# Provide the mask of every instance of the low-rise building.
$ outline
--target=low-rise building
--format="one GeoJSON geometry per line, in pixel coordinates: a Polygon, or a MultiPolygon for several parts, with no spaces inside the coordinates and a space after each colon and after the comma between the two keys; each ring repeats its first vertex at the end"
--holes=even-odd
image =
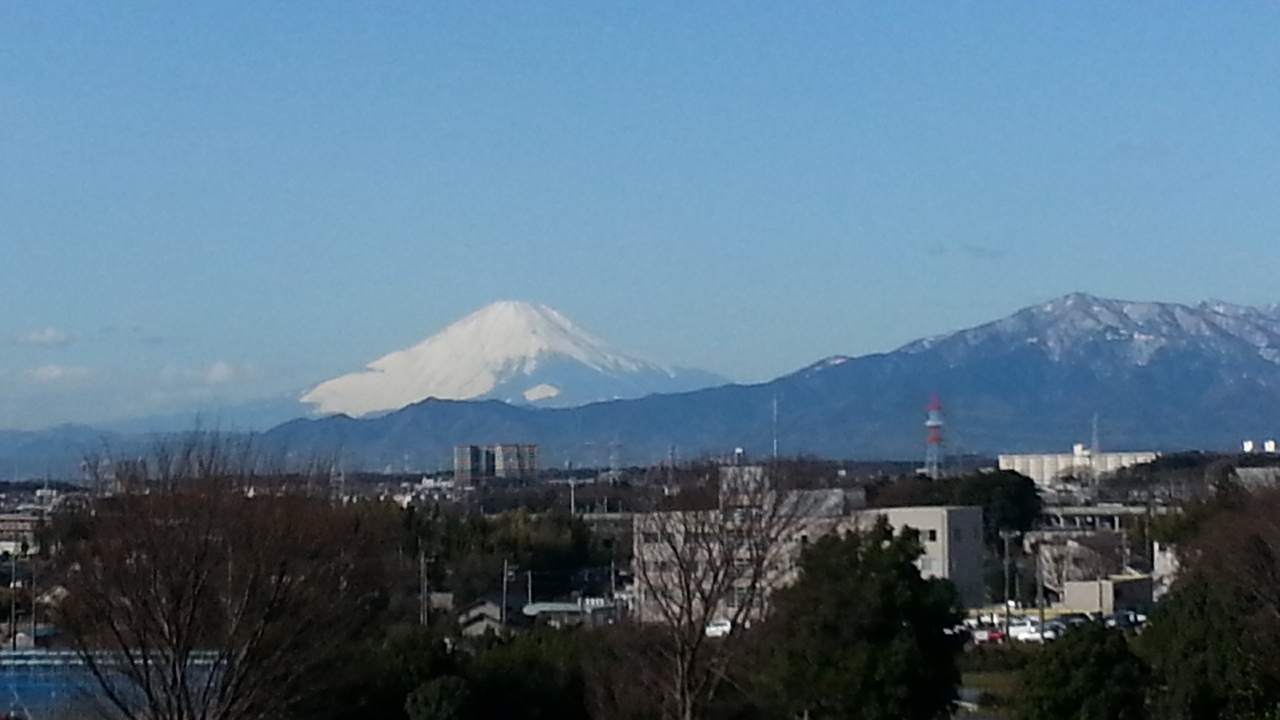
{"type": "Polygon", "coordinates": [[[981,507],[943,506],[866,509],[863,494],[840,489],[773,491],[755,473],[735,471],[728,477],[749,483],[722,485],[718,507],[635,514],[633,534],[633,569],[636,580],[633,608],[641,622],[673,622],[674,616],[755,618],[767,614],[772,593],[796,580],[800,555],[807,545],[828,534],[870,529],[882,516],[896,530],[911,528],[918,532],[924,552],[917,562],[923,576],[950,579],[967,608],[984,604],[983,561],[983,512],[981,507]]]}
{"type": "Polygon", "coordinates": [[[1112,576],[1096,580],[1080,581],[1069,581],[1065,583],[1062,605],[1063,609],[1079,612],[1098,613],[1109,615],[1122,611],[1148,612],[1152,604],[1153,585],[1151,576],[1144,574],[1112,576]]]}
{"type": "Polygon", "coordinates": [[[0,553],[9,553],[22,554],[33,549],[36,543],[36,531],[44,521],[42,517],[38,515],[13,513],[0,514],[0,553]]]}

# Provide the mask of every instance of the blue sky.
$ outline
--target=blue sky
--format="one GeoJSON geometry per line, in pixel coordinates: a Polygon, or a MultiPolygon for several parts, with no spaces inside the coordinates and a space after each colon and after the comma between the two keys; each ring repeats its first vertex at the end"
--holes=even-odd
{"type": "Polygon", "coordinates": [[[1070,291],[1145,300],[1277,303],[1280,272],[1280,2],[944,3],[408,2],[74,3],[0,2],[0,428],[83,422],[293,393],[412,343],[494,299],[543,301],[620,346],[661,362],[701,367],[747,382],[768,379],[830,354],[886,351],[915,338],[979,323],[1070,291]]]}

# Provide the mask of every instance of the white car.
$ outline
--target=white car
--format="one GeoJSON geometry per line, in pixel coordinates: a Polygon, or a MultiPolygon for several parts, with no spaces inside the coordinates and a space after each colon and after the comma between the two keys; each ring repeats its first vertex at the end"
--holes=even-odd
{"type": "Polygon", "coordinates": [[[710,638],[723,638],[728,636],[732,630],[732,621],[725,619],[720,619],[712,621],[705,626],[705,635],[710,638]]]}
{"type": "Polygon", "coordinates": [[[1020,642],[1038,642],[1042,640],[1041,629],[1038,622],[1030,620],[1009,626],[1008,635],[1009,638],[1020,642]]]}

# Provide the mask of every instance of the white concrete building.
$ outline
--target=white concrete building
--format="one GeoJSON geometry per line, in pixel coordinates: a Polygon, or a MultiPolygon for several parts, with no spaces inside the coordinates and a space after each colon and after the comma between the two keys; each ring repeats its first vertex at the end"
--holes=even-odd
{"type": "Polygon", "coordinates": [[[870,509],[859,511],[852,516],[847,526],[865,529],[873,524],[879,516],[884,516],[896,531],[908,527],[918,530],[925,552],[917,562],[924,577],[936,577],[950,580],[956,588],[965,607],[979,607],[985,604],[983,526],[983,508],[976,506],[919,506],[911,507],[870,509]]]}
{"type": "Polygon", "coordinates": [[[1072,453],[1048,454],[999,455],[999,466],[1000,470],[1011,470],[1029,477],[1039,485],[1058,485],[1066,476],[1081,479],[1090,479],[1131,466],[1152,462],[1158,457],[1158,453],[1148,451],[1134,452],[1112,452],[1095,454],[1083,444],[1076,444],[1072,453]]]}

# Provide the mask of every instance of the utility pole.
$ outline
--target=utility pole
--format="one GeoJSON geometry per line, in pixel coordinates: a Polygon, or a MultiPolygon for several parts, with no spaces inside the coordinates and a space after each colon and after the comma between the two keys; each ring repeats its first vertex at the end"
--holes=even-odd
{"type": "Polygon", "coordinates": [[[526,570],[527,592],[527,604],[533,604],[532,570],[526,570]]]}
{"type": "Polygon", "coordinates": [[[504,558],[503,563],[502,594],[500,613],[500,624],[505,630],[507,622],[507,603],[508,591],[509,569],[508,561],[504,558]]]}
{"type": "Polygon", "coordinates": [[[1045,640],[1044,636],[1045,628],[1045,613],[1044,582],[1041,559],[1041,546],[1038,541],[1032,546],[1035,553],[1035,573],[1037,585],[1037,605],[1039,612],[1039,625],[1042,644],[1045,640]]]}
{"type": "Polygon", "coordinates": [[[36,590],[36,575],[35,564],[31,560],[28,552],[28,567],[30,578],[29,588],[30,600],[30,624],[32,644],[33,648],[35,647],[37,623],[37,608],[38,600],[36,590]]]}
{"type": "Polygon", "coordinates": [[[1017,535],[1014,531],[1002,530],[999,535],[1003,541],[1004,547],[1004,628],[1006,643],[1008,639],[1008,635],[1010,619],[1009,615],[1011,598],[1011,563],[1010,542],[1017,535]]]}
{"type": "Polygon", "coordinates": [[[16,561],[18,541],[18,537],[15,531],[13,545],[10,550],[10,558],[11,562],[10,573],[10,616],[9,629],[11,636],[11,649],[16,651],[17,647],[16,602],[17,593],[16,590],[16,561]]]}
{"type": "Polygon", "coordinates": [[[429,581],[426,564],[425,550],[420,548],[419,553],[418,565],[420,585],[420,623],[423,627],[429,624],[429,581]]]}

